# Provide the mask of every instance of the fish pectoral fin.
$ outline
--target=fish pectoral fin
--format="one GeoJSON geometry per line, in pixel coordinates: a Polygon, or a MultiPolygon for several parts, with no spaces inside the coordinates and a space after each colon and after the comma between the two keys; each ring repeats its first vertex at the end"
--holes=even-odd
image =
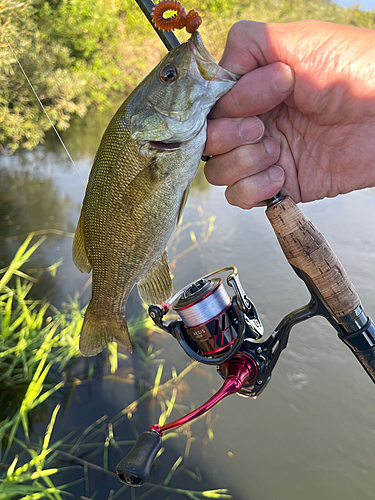
{"type": "Polygon", "coordinates": [[[149,304],[158,304],[167,301],[171,296],[173,292],[173,287],[171,275],[168,263],[167,253],[165,250],[160,259],[152,268],[142,280],[137,283],[138,291],[140,296],[143,301],[149,304]]]}
{"type": "Polygon", "coordinates": [[[123,318],[113,317],[106,312],[102,313],[100,308],[91,300],[86,311],[81,333],[79,344],[80,353],[84,356],[93,356],[99,353],[107,346],[108,342],[114,341],[119,343],[132,353],[132,346],[128,329],[126,323],[126,317],[123,318]]]}
{"type": "Polygon", "coordinates": [[[124,195],[124,200],[126,205],[137,206],[137,207],[141,206],[151,198],[164,182],[165,179],[168,173],[162,171],[155,160],[150,163],[139,173],[136,176],[130,183],[127,188],[124,195]]]}
{"type": "Polygon", "coordinates": [[[181,203],[179,209],[176,225],[180,222],[181,217],[187,201],[190,189],[190,184],[185,190],[182,197],[181,203]]]}
{"type": "Polygon", "coordinates": [[[73,260],[75,265],[81,272],[85,272],[89,273],[91,270],[91,266],[88,259],[86,251],[84,236],[84,213],[82,209],[75,234],[73,244],[73,260]]]}

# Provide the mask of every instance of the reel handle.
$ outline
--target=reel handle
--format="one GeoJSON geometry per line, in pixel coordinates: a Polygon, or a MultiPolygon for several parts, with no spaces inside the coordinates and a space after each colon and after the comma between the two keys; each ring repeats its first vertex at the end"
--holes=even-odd
{"type": "Polygon", "coordinates": [[[288,262],[294,267],[304,272],[310,278],[323,299],[325,305],[337,321],[341,323],[340,319],[354,311],[360,303],[359,297],[345,270],[327,241],[319,231],[301,211],[290,197],[268,199],[266,213],[288,262]]]}
{"type": "Polygon", "coordinates": [[[135,444],[128,454],[118,464],[116,468],[116,472],[121,482],[129,485],[138,487],[142,485],[149,477],[153,461],[161,446],[161,437],[158,433],[150,431],[144,431],[138,438],[135,444]]]}

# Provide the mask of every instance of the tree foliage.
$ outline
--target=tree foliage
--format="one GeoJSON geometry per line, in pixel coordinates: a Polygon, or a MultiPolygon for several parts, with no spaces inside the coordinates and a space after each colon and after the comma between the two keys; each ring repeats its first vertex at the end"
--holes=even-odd
{"type": "Polygon", "coordinates": [[[21,146],[31,149],[43,140],[44,134],[51,126],[49,121],[38,102],[17,62],[17,57],[56,128],[60,131],[66,129],[73,114],[84,116],[89,105],[93,103],[100,104],[105,103],[111,90],[129,90],[132,83],[131,77],[122,78],[123,64],[117,50],[126,31],[123,26],[121,10],[115,1],[109,2],[102,0],[52,0],[45,2],[28,0],[22,3],[16,0],[0,0],[0,24],[16,55],[13,54],[5,38],[0,39],[0,143],[3,148],[14,150],[21,146]]]}
{"type": "MultiPolygon", "coordinates": [[[[61,131],[68,128],[72,115],[85,116],[89,105],[107,103],[112,91],[128,92],[154,65],[165,50],[136,4],[133,0],[0,0],[0,25],[56,128],[61,131]]],[[[325,0],[203,0],[198,4],[192,0],[184,2],[187,9],[196,8],[203,16],[204,22],[200,30],[208,48],[217,59],[223,47],[228,30],[233,23],[241,18],[267,22],[287,22],[312,18],[370,28],[375,28],[374,12],[364,12],[356,8],[342,8],[325,0]]],[[[44,134],[51,126],[22,72],[4,37],[0,32],[0,149],[13,151],[22,146],[30,149],[43,141],[44,134]]],[[[188,37],[182,32],[177,34],[182,42],[188,37]]]]}

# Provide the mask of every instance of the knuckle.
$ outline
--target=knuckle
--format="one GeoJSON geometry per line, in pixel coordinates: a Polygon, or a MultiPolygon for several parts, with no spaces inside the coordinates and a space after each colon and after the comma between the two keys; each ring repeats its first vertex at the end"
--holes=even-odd
{"type": "Polygon", "coordinates": [[[254,206],[252,198],[247,185],[248,184],[247,179],[243,179],[236,184],[236,191],[237,205],[244,209],[248,209],[253,207],[254,206]]]}
{"type": "Polygon", "coordinates": [[[218,186],[223,185],[220,173],[220,169],[218,165],[216,163],[218,162],[215,162],[215,158],[211,158],[211,159],[207,161],[204,167],[204,173],[206,178],[209,183],[215,186],[218,186]]]}
{"type": "Polygon", "coordinates": [[[227,41],[230,42],[234,41],[232,40],[237,38],[237,34],[238,32],[242,32],[244,28],[244,24],[247,22],[243,20],[241,20],[234,23],[229,30],[227,37],[227,41]]]}
{"type": "Polygon", "coordinates": [[[244,33],[248,33],[250,25],[254,23],[252,21],[244,20],[239,20],[232,25],[228,33],[228,39],[237,38],[239,34],[240,35],[244,33]]]}
{"type": "Polygon", "coordinates": [[[236,171],[242,176],[247,174],[251,168],[252,165],[251,156],[249,149],[250,149],[249,145],[242,145],[235,148],[232,152],[233,156],[233,160],[232,164],[236,166],[236,171]]]}

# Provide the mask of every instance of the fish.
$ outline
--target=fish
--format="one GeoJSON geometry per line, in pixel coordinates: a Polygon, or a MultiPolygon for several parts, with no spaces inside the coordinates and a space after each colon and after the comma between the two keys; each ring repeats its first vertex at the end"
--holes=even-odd
{"type": "Polygon", "coordinates": [[[92,166],[73,243],[73,261],[81,272],[92,273],[92,296],[84,316],[79,345],[82,356],[93,356],[99,353],[113,340],[133,352],[126,319],[126,300],[136,283],[141,300],[149,304],[160,304],[172,297],[173,287],[166,249],[167,243],[178,223],[186,203],[191,185],[199,165],[206,138],[207,115],[217,100],[231,89],[239,77],[220,67],[205,47],[200,34],[196,31],[187,41],[169,52],[134,90],[118,109],[104,133],[92,166]]]}

